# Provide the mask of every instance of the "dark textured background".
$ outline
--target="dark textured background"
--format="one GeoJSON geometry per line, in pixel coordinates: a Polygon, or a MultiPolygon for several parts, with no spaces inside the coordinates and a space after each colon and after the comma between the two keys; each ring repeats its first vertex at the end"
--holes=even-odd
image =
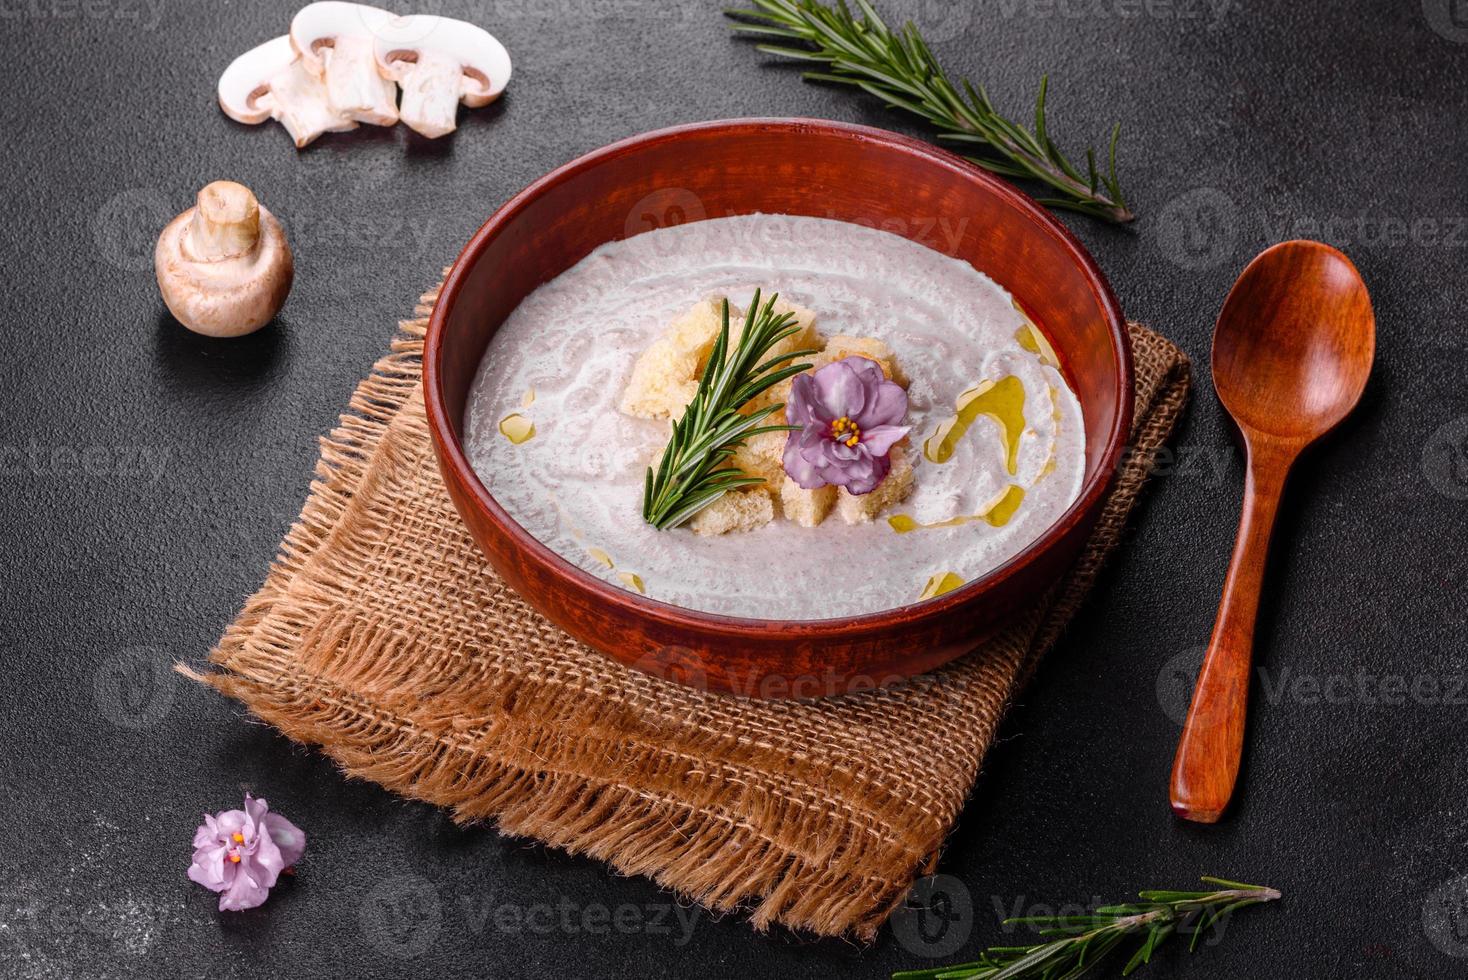
{"type": "Polygon", "coordinates": [[[516,78],[501,105],[463,116],[457,137],[427,144],[401,129],[333,136],[298,154],[278,126],[237,127],[215,108],[212,87],[230,58],[287,27],[291,3],[112,0],[2,0],[0,200],[7,338],[0,373],[5,558],[1,568],[0,977],[462,976],[877,976],[1006,940],[999,917],[1217,874],[1280,886],[1286,902],[1239,918],[1221,944],[1192,958],[1168,949],[1146,975],[1206,977],[1440,977],[1468,975],[1468,694],[1463,689],[1468,461],[1464,260],[1468,253],[1468,1],[1208,0],[888,0],[883,9],[922,18],[941,56],[1023,116],[1041,72],[1052,71],[1052,130],[1071,148],[1122,121],[1121,175],[1142,219],[1129,231],[1066,219],[1098,257],[1128,312],[1179,341],[1203,370],[1195,404],[1114,565],[1009,722],[943,859],[950,908],[964,913],[943,934],[932,916],[868,948],[774,933],[676,906],[652,884],[480,829],[457,829],[441,812],[341,778],[329,762],[253,722],[235,705],[167,673],[171,661],[201,659],[262,575],[304,496],[317,444],[419,293],[495,207],[544,171],[614,139],[667,124],[740,115],[804,115],[905,126],[861,98],[808,85],[730,37],[713,4],[654,0],[432,0],[426,9],[480,20],[513,52],[516,78]],[[1215,829],[1179,825],[1167,811],[1166,782],[1190,674],[1209,631],[1233,533],[1242,471],[1206,377],[1209,329],[1232,279],[1260,247],[1296,235],[1323,237],[1352,255],[1375,294],[1379,334],[1377,370],[1358,414],[1300,470],[1284,515],[1259,636],[1260,666],[1241,806],[1215,829]],[[204,182],[226,176],[249,184],[291,229],[298,282],[280,322],[249,339],[220,343],[189,335],[165,314],[150,271],[153,236],[204,182]],[[229,915],[183,877],[199,812],[237,805],[245,789],[265,796],[312,837],[305,864],[261,910],[229,915]]]}

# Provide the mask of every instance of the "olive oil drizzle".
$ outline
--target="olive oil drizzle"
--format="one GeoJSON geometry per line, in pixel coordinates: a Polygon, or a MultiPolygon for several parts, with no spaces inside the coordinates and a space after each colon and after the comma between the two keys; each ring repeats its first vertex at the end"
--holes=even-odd
{"type": "Polygon", "coordinates": [[[1041,363],[1059,370],[1060,366],[1059,359],[1044,332],[1039,328],[1017,300],[1013,300],[1012,305],[1025,321],[1015,332],[1015,339],[1023,349],[1036,356],[1041,363]]]}
{"type": "MultiPolygon", "coordinates": [[[[641,576],[633,572],[625,571],[616,571],[616,577],[624,587],[643,595],[646,594],[645,583],[641,576]]],[[[590,557],[610,570],[616,570],[615,561],[610,554],[601,548],[593,546],[586,546],[586,552],[590,557]]]]}
{"type": "Polygon", "coordinates": [[[928,530],[949,527],[956,527],[982,521],[996,528],[1003,527],[1010,521],[1024,499],[1025,489],[1017,485],[1010,485],[979,514],[963,515],[933,523],[920,523],[909,515],[899,514],[888,517],[888,523],[896,533],[903,534],[918,530],[928,530]]]}
{"type": "Polygon", "coordinates": [[[1048,456],[1032,484],[1037,483],[1054,472],[1057,467],[1058,436],[1062,415],[1060,408],[1059,391],[1054,384],[1047,384],[1048,391],[1052,406],[1051,417],[1054,424],[1054,429],[1050,442],[1048,456]]]}
{"type": "Polygon", "coordinates": [[[917,601],[924,601],[951,592],[965,584],[965,580],[950,571],[935,573],[930,577],[917,601]]]}
{"type": "Polygon", "coordinates": [[[1042,364],[1059,369],[1059,361],[1053,349],[1044,335],[1033,323],[1028,322],[1016,330],[1015,339],[1024,350],[1035,355],[1042,364]]]}
{"type": "Polygon", "coordinates": [[[513,444],[520,445],[530,440],[535,434],[535,427],[533,421],[518,413],[513,413],[506,416],[500,421],[498,426],[499,432],[513,444]]]}
{"type": "Polygon", "coordinates": [[[1018,377],[1011,375],[995,381],[984,381],[960,394],[956,401],[956,415],[940,425],[924,443],[924,457],[936,464],[946,463],[951,457],[958,443],[979,416],[988,415],[999,425],[1007,470],[1012,476],[1016,473],[1020,438],[1026,427],[1024,385],[1018,377]]]}

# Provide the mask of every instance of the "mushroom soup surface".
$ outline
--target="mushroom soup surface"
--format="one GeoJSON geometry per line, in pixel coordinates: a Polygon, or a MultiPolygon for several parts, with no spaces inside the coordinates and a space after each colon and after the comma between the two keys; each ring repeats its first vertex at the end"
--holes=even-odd
{"type": "Polygon", "coordinates": [[[828,219],[774,215],[748,215],[686,223],[606,244],[526,298],[499,328],[482,361],[466,407],[464,444],[469,460],[490,493],[525,530],[571,563],[622,588],[701,612],[760,619],[813,620],[880,612],[949,591],[998,567],[1047,530],[1080,494],[1086,445],[1081,409],[1042,334],[1001,287],[968,264],[891,233],[828,219]],[[867,523],[848,524],[833,518],[811,528],[778,519],[749,531],[707,537],[683,527],[659,532],[641,519],[645,469],[668,441],[669,422],[627,416],[617,409],[637,358],[674,321],[701,299],[722,295],[743,309],[757,287],[814,312],[820,334],[875,338],[887,343],[908,379],[908,456],[914,465],[911,495],[867,523]]]}

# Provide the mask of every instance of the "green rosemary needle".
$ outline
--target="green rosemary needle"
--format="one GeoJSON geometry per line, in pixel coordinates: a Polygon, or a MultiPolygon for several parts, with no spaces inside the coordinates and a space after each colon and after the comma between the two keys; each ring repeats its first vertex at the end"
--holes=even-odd
{"type": "Polygon", "coordinates": [[[1059,149],[1047,131],[1045,112],[1048,76],[1041,78],[1032,129],[1008,119],[996,109],[985,88],[962,78],[956,85],[937,61],[919,31],[910,21],[897,31],[889,29],[868,0],[853,0],[862,15],[858,20],[844,0],[830,6],[815,0],[749,0],[753,9],[730,9],[725,14],[742,20],[733,30],[741,34],[776,39],[777,43],[760,43],[756,48],[770,54],[824,65],[826,70],[804,72],[804,79],[856,86],[893,107],[919,116],[939,129],[938,138],[984,154],[967,158],[981,167],[1007,177],[1040,181],[1056,193],[1040,202],[1116,223],[1132,222],[1134,215],[1125,202],[1117,179],[1116,158],[1119,124],[1112,129],[1106,171],[1099,170],[1094,148],[1087,148],[1085,176],[1059,149]]]}
{"type": "Polygon", "coordinates": [[[993,947],[982,952],[978,961],[937,968],[893,973],[893,980],[1016,980],[1021,977],[1043,980],[1072,980],[1091,971],[1130,935],[1144,938],[1121,972],[1124,977],[1149,960],[1158,946],[1177,931],[1191,932],[1190,952],[1196,948],[1201,936],[1224,917],[1243,907],[1279,899],[1282,893],[1271,888],[1206,877],[1201,880],[1219,888],[1208,892],[1157,890],[1140,892],[1140,902],[1105,906],[1083,915],[1025,917],[1006,920],[1006,925],[1029,925],[1047,940],[1031,946],[993,947]]]}
{"type": "Polygon", "coordinates": [[[740,411],[753,399],[780,382],[810,368],[811,364],[789,362],[817,351],[799,350],[764,360],[773,345],[799,331],[793,314],[775,314],[776,293],[761,307],[761,292],[756,289],[737,344],[729,351],[730,319],[728,299],[723,301],[721,329],[693,399],[673,427],[670,440],[656,466],[647,469],[643,499],[643,518],[659,530],[675,528],[731,490],[763,483],[763,478],[747,476],[735,467],[724,465],[744,440],[765,432],[790,431],[793,426],[760,424],[785,406],[777,403],[745,414],[740,411]]]}

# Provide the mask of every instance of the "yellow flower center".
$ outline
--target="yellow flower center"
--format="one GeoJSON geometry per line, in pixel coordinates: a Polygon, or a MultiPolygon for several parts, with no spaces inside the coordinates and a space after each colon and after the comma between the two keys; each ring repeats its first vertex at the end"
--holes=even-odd
{"type": "Polygon", "coordinates": [[[241,859],[240,855],[232,851],[229,855],[229,859],[231,863],[240,863],[241,859]]]}
{"type": "Polygon", "coordinates": [[[232,838],[235,843],[244,843],[244,838],[242,834],[238,832],[232,833],[232,838]]]}
{"type": "Polygon", "coordinates": [[[843,443],[849,447],[856,447],[860,440],[860,429],[849,417],[843,416],[831,422],[831,436],[835,441],[843,443]]]}

